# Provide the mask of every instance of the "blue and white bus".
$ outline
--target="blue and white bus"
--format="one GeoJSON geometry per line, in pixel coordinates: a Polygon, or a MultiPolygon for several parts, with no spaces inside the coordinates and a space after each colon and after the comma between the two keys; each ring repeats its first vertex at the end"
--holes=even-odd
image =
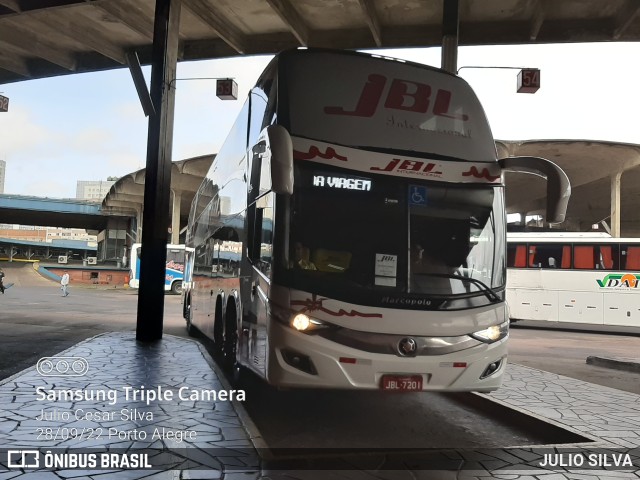
{"type": "MultiPolygon", "coordinates": [[[[185,245],[175,245],[169,244],[167,247],[167,252],[165,278],[165,291],[169,291],[175,294],[182,294],[185,264],[185,245]]],[[[140,266],[141,244],[137,243],[132,245],[130,255],[130,277],[129,286],[136,289],[139,288],[140,274],[140,266]]]]}

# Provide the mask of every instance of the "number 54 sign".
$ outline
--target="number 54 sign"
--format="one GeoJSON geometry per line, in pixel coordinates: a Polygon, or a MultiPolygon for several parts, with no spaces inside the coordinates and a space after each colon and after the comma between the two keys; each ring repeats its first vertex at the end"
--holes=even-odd
{"type": "Polygon", "coordinates": [[[9,98],[4,96],[0,95],[0,112],[8,112],[9,100],[9,98]]]}
{"type": "Polygon", "coordinates": [[[517,93],[535,93],[540,87],[540,69],[521,69],[518,75],[517,82],[517,93]]]}

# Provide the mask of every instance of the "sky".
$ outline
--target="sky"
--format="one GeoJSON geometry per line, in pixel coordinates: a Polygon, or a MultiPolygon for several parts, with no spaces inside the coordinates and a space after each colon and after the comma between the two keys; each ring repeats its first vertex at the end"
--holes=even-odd
{"type": "MultiPolygon", "coordinates": [[[[473,47],[460,47],[458,54],[459,73],[473,88],[484,107],[495,138],[503,140],[566,139],[600,140],[640,144],[640,44],[612,43],[473,47]],[[518,70],[460,68],[471,66],[516,67],[539,68],[541,72],[541,88],[534,94],[516,93],[518,70]]],[[[80,74],[0,85],[0,94],[10,98],[9,112],[0,113],[0,159],[7,161],[4,193],[59,198],[74,198],[77,180],[106,180],[108,176],[121,176],[145,167],[148,120],[144,114],[127,68],[110,71],[80,74]]],[[[258,56],[182,63],[178,65],[177,78],[199,78],[199,80],[177,80],[173,152],[173,161],[218,152],[248,92],[272,56],[258,56]],[[220,100],[214,95],[217,77],[232,77],[239,85],[238,101],[220,100]]],[[[373,52],[439,67],[441,48],[423,49],[379,50],[373,52]]],[[[149,84],[150,68],[144,67],[143,71],[149,84]]]]}

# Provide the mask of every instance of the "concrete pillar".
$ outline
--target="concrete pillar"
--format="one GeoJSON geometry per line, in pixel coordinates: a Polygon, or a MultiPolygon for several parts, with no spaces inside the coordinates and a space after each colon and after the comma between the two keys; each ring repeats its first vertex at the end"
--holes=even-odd
{"type": "Polygon", "coordinates": [[[457,71],[458,38],[459,22],[459,0],[443,0],[442,42],[441,68],[456,75],[457,71]]]}
{"type": "Polygon", "coordinates": [[[612,237],[620,237],[621,235],[620,223],[621,213],[621,201],[620,194],[622,170],[611,175],[611,195],[610,210],[611,232],[612,237]]]}
{"type": "Polygon", "coordinates": [[[141,243],[143,222],[142,223],[143,217],[143,204],[139,204],[135,206],[136,212],[136,236],[134,244],[135,243],[141,243]]]}
{"type": "Polygon", "coordinates": [[[179,244],[180,224],[181,195],[182,191],[181,190],[171,189],[172,195],[172,210],[171,217],[172,221],[171,228],[171,244],[179,244]]]}
{"type": "Polygon", "coordinates": [[[156,341],[162,338],[164,306],[164,294],[167,235],[166,215],[169,210],[172,165],[171,161],[175,96],[175,86],[179,41],[179,28],[181,0],[156,0],[150,92],[155,114],[149,115],[146,168],[145,173],[142,245],[144,253],[141,258],[140,273],[140,287],[138,291],[138,302],[136,340],[145,342],[156,341]]]}

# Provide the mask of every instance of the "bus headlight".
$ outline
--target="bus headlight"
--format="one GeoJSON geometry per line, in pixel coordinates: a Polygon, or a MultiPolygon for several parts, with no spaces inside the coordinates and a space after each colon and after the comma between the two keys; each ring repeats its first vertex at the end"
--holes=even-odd
{"type": "Polygon", "coordinates": [[[308,329],[311,325],[311,321],[309,317],[302,313],[298,313],[292,318],[291,325],[296,329],[300,331],[304,331],[308,329]]]}
{"type": "Polygon", "coordinates": [[[291,318],[290,325],[297,330],[303,332],[309,332],[321,328],[325,328],[330,326],[319,320],[310,317],[303,313],[297,313],[291,318]]]}
{"type": "Polygon", "coordinates": [[[505,322],[499,325],[495,325],[479,331],[470,334],[470,336],[485,343],[493,343],[500,340],[504,338],[508,335],[509,327],[509,322],[505,320],[505,322]]]}
{"type": "Polygon", "coordinates": [[[312,317],[305,313],[301,312],[294,312],[289,309],[283,308],[272,303],[270,306],[270,316],[279,322],[288,326],[296,330],[307,334],[316,332],[322,329],[330,328],[335,326],[312,317]]]}

